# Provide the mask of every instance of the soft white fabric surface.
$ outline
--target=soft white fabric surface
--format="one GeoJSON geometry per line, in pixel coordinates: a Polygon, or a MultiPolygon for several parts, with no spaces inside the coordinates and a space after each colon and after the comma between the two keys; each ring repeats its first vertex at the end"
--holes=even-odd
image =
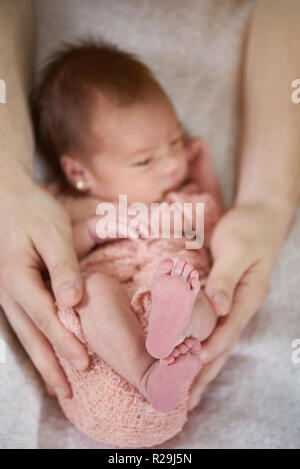
{"type": "MultiPolygon", "coordinates": [[[[234,188],[234,174],[240,118],[239,107],[241,62],[243,57],[247,22],[253,6],[252,0],[52,0],[37,0],[39,29],[37,73],[44,58],[63,41],[90,35],[103,37],[137,53],[153,69],[173,100],[183,121],[192,132],[205,138],[212,149],[216,168],[227,205],[231,201],[234,188]]],[[[291,362],[291,342],[300,336],[300,209],[296,220],[284,245],[271,281],[269,294],[263,307],[248,325],[228,363],[206,392],[200,406],[190,414],[189,420],[181,434],[160,447],[169,448],[300,448],[300,366],[291,362]]],[[[7,363],[0,366],[0,448],[99,448],[110,447],[88,439],[67,421],[54,400],[46,396],[39,378],[0,312],[0,338],[6,342],[7,363]]]]}

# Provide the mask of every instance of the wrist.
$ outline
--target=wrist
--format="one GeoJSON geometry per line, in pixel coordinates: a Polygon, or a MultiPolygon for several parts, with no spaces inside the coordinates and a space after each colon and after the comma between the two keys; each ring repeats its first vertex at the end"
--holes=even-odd
{"type": "Polygon", "coordinates": [[[232,207],[246,213],[252,217],[254,217],[255,222],[254,226],[259,230],[264,227],[268,228],[270,230],[269,237],[271,244],[279,248],[284,240],[288,232],[295,215],[297,204],[291,202],[286,200],[278,200],[275,198],[271,200],[262,200],[258,198],[240,199],[236,198],[232,207]]]}
{"type": "Polygon", "coordinates": [[[233,206],[237,208],[238,207],[243,207],[247,206],[251,207],[261,207],[267,210],[270,210],[288,224],[293,218],[299,203],[299,195],[295,193],[296,194],[291,195],[275,194],[271,196],[264,194],[245,194],[237,193],[234,200],[233,206]]]}

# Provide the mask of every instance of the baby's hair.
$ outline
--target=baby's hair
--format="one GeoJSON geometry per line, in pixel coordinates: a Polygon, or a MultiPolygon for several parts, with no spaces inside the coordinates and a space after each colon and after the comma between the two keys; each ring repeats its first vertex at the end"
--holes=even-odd
{"type": "Polygon", "coordinates": [[[137,102],[154,98],[165,94],[153,75],[146,65],[139,61],[135,55],[121,50],[116,46],[103,41],[86,40],[76,44],[66,44],[49,58],[43,68],[40,80],[31,95],[31,105],[34,128],[38,151],[45,160],[55,176],[67,182],[59,161],[62,155],[72,152],[76,154],[87,154],[91,149],[91,144],[88,132],[93,113],[95,99],[97,92],[106,97],[112,106],[129,106],[137,102]]]}

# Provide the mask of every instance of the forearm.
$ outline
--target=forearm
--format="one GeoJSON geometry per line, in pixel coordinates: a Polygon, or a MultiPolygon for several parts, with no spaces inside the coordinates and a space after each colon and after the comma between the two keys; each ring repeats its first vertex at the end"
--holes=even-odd
{"type": "Polygon", "coordinates": [[[88,218],[80,220],[72,224],[73,232],[73,239],[75,251],[79,259],[84,257],[96,246],[102,245],[115,240],[117,238],[102,238],[98,236],[97,231],[97,225],[100,221],[98,216],[88,217],[88,218]]]}
{"type": "Polygon", "coordinates": [[[19,175],[24,178],[32,176],[34,144],[28,101],[33,68],[34,44],[34,5],[33,0],[1,0],[0,7],[0,78],[6,83],[6,103],[0,103],[0,139],[1,143],[0,154],[0,164],[1,186],[16,180],[19,175]]]}
{"type": "Polygon", "coordinates": [[[238,185],[235,204],[248,203],[267,201],[281,212],[282,219],[288,225],[292,219],[299,200],[300,192],[300,104],[294,104],[291,100],[291,82],[300,75],[300,57],[299,53],[300,35],[299,21],[300,15],[300,5],[298,0],[257,0],[249,31],[247,50],[244,72],[244,116],[241,146],[238,185]]]}

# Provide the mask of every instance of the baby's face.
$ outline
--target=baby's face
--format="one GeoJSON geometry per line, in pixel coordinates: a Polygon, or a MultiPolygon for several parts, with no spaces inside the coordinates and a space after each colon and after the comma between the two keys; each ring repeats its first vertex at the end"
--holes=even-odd
{"type": "Polygon", "coordinates": [[[99,138],[99,152],[94,151],[87,163],[89,174],[90,195],[112,201],[117,201],[120,194],[126,194],[128,198],[128,203],[137,202],[149,203],[161,200],[166,192],[179,187],[186,178],[188,169],[187,153],[183,137],[183,129],[170,102],[166,99],[162,99],[155,102],[136,104],[128,107],[109,109],[103,120],[103,106],[99,113],[101,120],[97,118],[97,111],[92,127],[92,135],[95,135],[96,143],[99,138]]]}

